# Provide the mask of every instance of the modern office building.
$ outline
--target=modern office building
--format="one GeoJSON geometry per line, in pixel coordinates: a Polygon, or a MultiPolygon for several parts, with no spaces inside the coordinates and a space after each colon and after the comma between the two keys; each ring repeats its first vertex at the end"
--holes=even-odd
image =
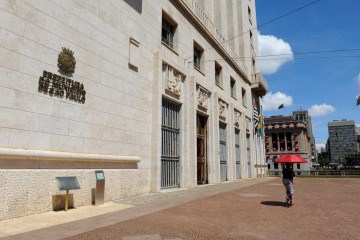
{"type": "Polygon", "coordinates": [[[261,97],[267,92],[267,84],[259,70],[256,58],[258,54],[255,1],[243,0],[235,1],[167,0],[71,1],[0,1],[0,220],[54,210],[53,199],[65,192],[59,190],[56,177],[75,176],[81,189],[70,191],[75,206],[92,204],[92,189],[96,188],[95,170],[103,170],[105,178],[105,201],[157,191],[167,188],[186,188],[244,178],[253,178],[266,175],[265,152],[263,136],[256,131],[254,109],[261,110],[261,97]]]}
{"type": "Polygon", "coordinates": [[[332,163],[343,164],[345,163],[345,155],[353,153],[358,152],[358,145],[356,129],[357,128],[353,120],[348,120],[344,119],[340,121],[336,120],[328,123],[328,130],[329,136],[328,140],[329,144],[329,149],[331,161],[332,163]]]}
{"type": "Polygon", "coordinates": [[[356,126],[356,132],[357,146],[357,152],[360,152],[360,127],[356,126]]]}
{"type": "Polygon", "coordinates": [[[296,171],[309,171],[316,159],[315,140],[312,133],[311,121],[311,117],[309,116],[307,111],[294,111],[292,116],[272,116],[268,118],[264,118],[265,126],[265,142],[267,165],[269,170],[273,172],[281,172],[281,165],[274,162],[281,156],[287,154],[298,154],[309,162],[305,164],[295,164],[294,169],[296,171]]]}

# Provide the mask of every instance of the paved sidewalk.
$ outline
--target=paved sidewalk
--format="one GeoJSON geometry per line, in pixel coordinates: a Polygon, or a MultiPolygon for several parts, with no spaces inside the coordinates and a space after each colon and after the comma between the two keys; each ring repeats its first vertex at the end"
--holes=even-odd
{"type": "MultiPolygon", "coordinates": [[[[71,209],[66,212],[62,211],[58,212],[50,212],[12,219],[0,221],[0,238],[9,239],[60,239],[92,230],[101,227],[107,226],[168,208],[204,197],[240,188],[245,187],[272,180],[272,178],[260,178],[258,179],[248,179],[206,185],[188,189],[171,189],[156,193],[152,193],[134,197],[122,199],[104,204],[100,206],[85,206],[71,209]]],[[[157,235],[150,235],[141,239],[159,239],[157,235]]],[[[127,239],[132,240],[132,238],[127,239]]]]}
{"type": "Polygon", "coordinates": [[[3,239],[59,239],[78,240],[105,239],[128,240],[191,240],[195,239],[204,240],[306,240],[310,239],[323,240],[348,240],[359,239],[360,233],[359,223],[360,201],[360,178],[295,178],[295,190],[294,201],[295,205],[289,208],[284,207],[285,192],[280,178],[263,178],[261,179],[251,179],[205,186],[190,189],[175,191],[168,191],[120,200],[113,203],[123,206],[134,206],[122,210],[84,219],[11,236],[3,239]]]}
{"type": "Polygon", "coordinates": [[[205,240],[306,240],[312,239],[321,240],[348,240],[359,239],[360,233],[359,221],[360,205],[360,179],[350,178],[337,179],[325,178],[295,178],[295,190],[294,201],[295,205],[289,208],[284,207],[285,193],[280,177],[272,180],[247,187],[230,188],[221,193],[208,196],[203,196],[186,203],[177,204],[154,212],[105,227],[97,229],[68,238],[70,240],[112,239],[121,240],[163,240],[167,239],[188,240],[198,239],[205,240]]]}

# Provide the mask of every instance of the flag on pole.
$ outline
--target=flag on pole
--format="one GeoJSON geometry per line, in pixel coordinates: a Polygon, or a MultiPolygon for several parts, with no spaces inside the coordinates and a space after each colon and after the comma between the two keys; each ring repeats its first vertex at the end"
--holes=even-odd
{"type": "Polygon", "coordinates": [[[357,102],[356,105],[356,106],[360,105],[360,95],[359,93],[356,97],[357,102]]]}
{"type": "Polygon", "coordinates": [[[260,111],[258,117],[259,121],[258,126],[258,133],[261,137],[263,134],[263,118],[261,112],[262,112],[260,107],[260,111]]]}
{"type": "Polygon", "coordinates": [[[259,123],[259,114],[257,108],[257,104],[255,98],[253,98],[253,114],[254,128],[254,132],[257,132],[258,125],[259,123]]]}
{"type": "Polygon", "coordinates": [[[280,109],[284,108],[284,104],[280,104],[282,105],[279,105],[278,109],[280,109]]]}

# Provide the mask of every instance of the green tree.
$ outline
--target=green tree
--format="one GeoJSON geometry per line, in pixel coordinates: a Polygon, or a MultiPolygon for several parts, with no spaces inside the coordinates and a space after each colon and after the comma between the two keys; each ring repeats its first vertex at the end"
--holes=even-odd
{"type": "Polygon", "coordinates": [[[346,160],[345,165],[348,166],[360,166],[360,153],[353,153],[351,154],[346,154],[345,157],[345,162],[346,160]]]}
{"type": "Polygon", "coordinates": [[[328,153],[326,152],[322,152],[324,153],[319,153],[318,156],[318,163],[319,163],[321,167],[326,167],[324,166],[328,167],[331,161],[328,153]]]}

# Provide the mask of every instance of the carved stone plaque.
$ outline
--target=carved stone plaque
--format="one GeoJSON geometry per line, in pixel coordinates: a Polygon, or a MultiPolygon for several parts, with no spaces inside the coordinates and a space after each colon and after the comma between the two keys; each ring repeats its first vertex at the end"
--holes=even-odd
{"type": "Polygon", "coordinates": [[[249,132],[250,132],[251,124],[251,119],[247,117],[245,118],[246,124],[246,131],[249,132]]]}
{"type": "Polygon", "coordinates": [[[234,120],[235,126],[240,127],[241,125],[241,113],[239,111],[235,110],[234,113],[234,120]]]}
{"type": "Polygon", "coordinates": [[[227,109],[228,107],[227,103],[219,99],[218,103],[219,105],[219,116],[221,119],[225,120],[227,116],[227,109]]]}
{"type": "Polygon", "coordinates": [[[171,66],[167,64],[163,64],[163,79],[165,83],[166,89],[178,95],[182,94],[181,93],[182,83],[182,75],[172,67],[171,66]]]}
{"type": "Polygon", "coordinates": [[[209,97],[210,93],[207,90],[200,86],[197,87],[198,101],[198,106],[199,106],[205,109],[208,109],[209,101],[209,97]]]}

